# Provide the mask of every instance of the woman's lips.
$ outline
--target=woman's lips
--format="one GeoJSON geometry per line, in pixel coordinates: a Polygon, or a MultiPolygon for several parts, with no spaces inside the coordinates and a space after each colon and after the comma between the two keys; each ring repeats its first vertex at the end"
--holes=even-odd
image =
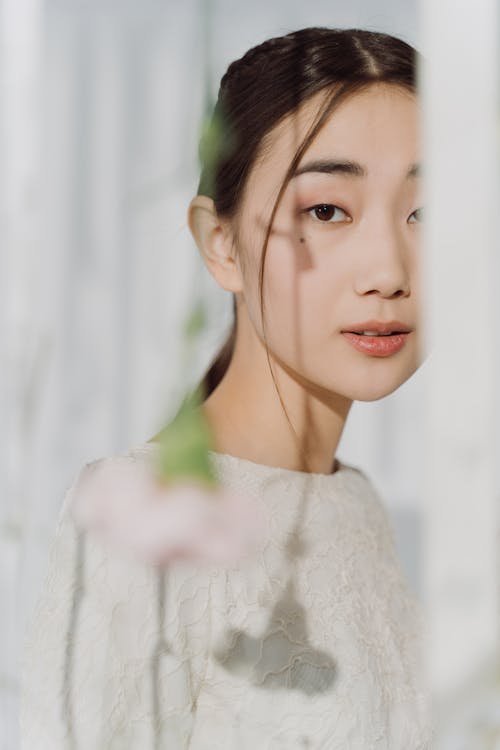
{"type": "Polygon", "coordinates": [[[382,357],[389,356],[401,350],[404,346],[408,337],[412,332],[394,334],[383,336],[367,336],[345,331],[341,333],[345,339],[359,351],[373,356],[382,357]]]}

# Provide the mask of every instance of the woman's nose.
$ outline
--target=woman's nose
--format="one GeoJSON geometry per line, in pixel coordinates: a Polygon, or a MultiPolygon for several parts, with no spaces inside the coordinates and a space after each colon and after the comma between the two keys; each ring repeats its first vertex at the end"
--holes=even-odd
{"type": "Polygon", "coordinates": [[[363,293],[375,291],[385,296],[390,296],[408,294],[410,285],[409,270],[410,266],[409,257],[410,247],[408,241],[401,230],[391,218],[373,224],[367,233],[366,252],[361,253],[361,267],[358,273],[358,292],[363,293]]]}

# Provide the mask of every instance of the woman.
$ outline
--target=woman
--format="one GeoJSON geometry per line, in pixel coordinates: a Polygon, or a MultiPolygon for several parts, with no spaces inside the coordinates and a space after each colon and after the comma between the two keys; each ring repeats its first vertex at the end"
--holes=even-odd
{"type": "MultiPolygon", "coordinates": [[[[189,206],[188,223],[207,267],[221,287],[234,293],[235,322],[232,334],[204,378],[205,399],[200,408],[215,438],[210,457],[222,485],[247,491],[266,517],[266,535],[256,557],[228,568],[172,560],[160,580],[149,567],[114,557],[89,538],[84,567],[81,563],[81,538],[66,510],[79,482],[70,487],[50,557],[49,571],[30,629],[24,660],[23,748],[189,748],[193,750],[362,749],[421,750],[430,746],[430,721],[421,672],[421,612],[401,567],[386,510],[370,480],[362,471],[334,457],[353,400],[372,401],[392,393],[414,373],[423,359],[419,334],[420,271],[419,114],[416,87],[417,53],[410,45],[390,35],[357,29],[306,28],[262,43],[231,64],[222,79],[211,127],[200,152],[204,161],[198,193],[189,206]]],[[[155,449],[155,440],[131,450],[126,458],[139,463],[155,449]]]]}

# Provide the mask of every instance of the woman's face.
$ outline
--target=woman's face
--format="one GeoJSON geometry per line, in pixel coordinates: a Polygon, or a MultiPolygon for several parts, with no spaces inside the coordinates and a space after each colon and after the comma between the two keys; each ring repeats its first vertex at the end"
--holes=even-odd
{"type": "MultiPolygon", "coordinates": [[[[420,160],[418,99],[394,86],[378,84],[343,101],[302,157],[298,169],[303,171],[289,182],[273,222],[264,268],[264,311],[266,339],[270,353],[291,375],[316,391],[335,392],[353,400],[372,401],[391,393],[415,372],[422,360],[419,324],[421,245],[422,196],[418,174],[409,172],[420,160]],[[385,357],[359,351],[341,333],[367,320],[399,321],[412,328],[402,349],[385,357]],[[360,174],[332,168],[333,160],[359,164],[360,174]],[[322,172],[313,162],[323,162],[322,172]]],[[[283,178],[297,148],[312,122],[325,94],[321,92],[303,106],[297,115],[287,117],[267,136],[262,156],[253,168],[246,185],[238,227],[238,255],[243,254],[241,269],[244,280],[243,302],[259,338],[263,338],[258,285],[258,271],[266,227],[283,178]]]]}

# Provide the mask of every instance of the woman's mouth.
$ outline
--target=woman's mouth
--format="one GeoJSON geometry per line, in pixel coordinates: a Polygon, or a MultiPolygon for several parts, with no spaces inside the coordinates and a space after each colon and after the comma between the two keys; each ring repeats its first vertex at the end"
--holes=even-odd
{"type": "Polygon", "coordinates": [[[373,356],[382,357],[389,356],[401,350],[404,346],[408,337],[412,331],[402,333],[378,334],[374,335],[345,331],[341,333],[347,341],[359,351],[373,356]]]}

